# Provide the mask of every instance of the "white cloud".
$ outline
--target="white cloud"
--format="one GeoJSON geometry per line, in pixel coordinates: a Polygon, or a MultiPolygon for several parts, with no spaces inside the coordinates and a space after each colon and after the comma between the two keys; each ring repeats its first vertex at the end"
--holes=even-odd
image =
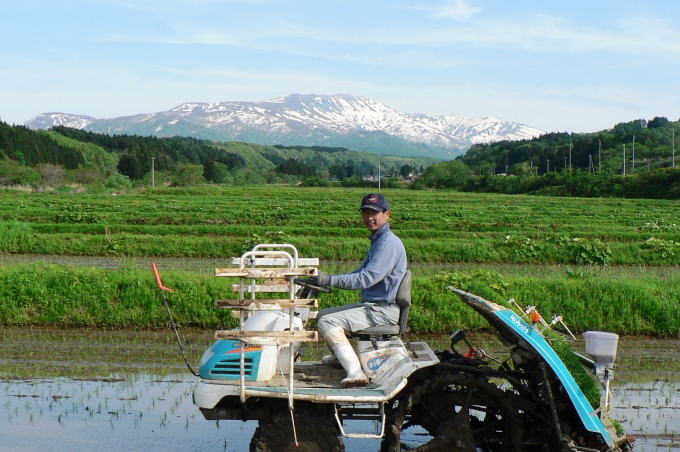
{"type": "Polygon", "coordinates": [[[610,51],[629,54],[644,53],[659,54],[663,53],[674,54],[680,53],[680,34],[669,20],[654,18],[641,18],[623,21],[607,28],[599,28],[577,25],[557,16],[542,14],[534,14],[515,19],[509,19],[478,21],[473,24],[458,25],[454,27],[442,27],[412,36],[407,40],[398,38],[391,43],[439,46],[458,44],[468,44],[480,47],[512,49],[518,50],[556,52],[579,52],[610,51]]]}
{"type": "Polygon", "coordinates": [[[426,12],[431,17],[441,19],[450,19],[458,21],[467,21],[474,15],[482,11],[482,9],[471,5],[466,2],[466,0],[444,0],[441,4],[432,6],[419,4],[415,5],[401,6],[401,9],[413,10],[426,12]]]}
{"type": "Polygon", "coordinates": [[[482,11],[481,8],[469,5],[465,0],[451,0],[438,7],[433,7],[432,12],[434,17],[451,19],[461,21],[468,21],[473,15],[482,11]]]}
{"type": "MultiPolygon", "coordinates": [[[[284,22],[267,26],[227,31],[182,24],[173,35],[151,36],[109,36],[107,40],[169,43],[180,44],[224,45],[261,50],[277,51],[288,54],[370,64],[400,61],[399,57],[392,58],[391,53],[402,53],[403,49],[380,48],[379,59],[371,55],[371,49],[378,45],[445,48],[461,44],[476,48],[484,48],[563,53],[604,52],[616,52],[622,54],[658,54],[677,55],[680,51],[680,32],[669,20],[656,18],[641,18],[623,21],[600,28],[576,24],[558,16],[543,14],[531,14],[513,19],[482,20],[424,29],[414,26],[410,29],[357,29],[351,31],[284,22]],[[346,48],[334,48],[328,44],[335,44],[346,48]]],[[[431,12],[442,17],[467,17],[477,11],[459,0],[431,12]]],[[[433,62],[439,57],[433,56],[433,62]]]]}

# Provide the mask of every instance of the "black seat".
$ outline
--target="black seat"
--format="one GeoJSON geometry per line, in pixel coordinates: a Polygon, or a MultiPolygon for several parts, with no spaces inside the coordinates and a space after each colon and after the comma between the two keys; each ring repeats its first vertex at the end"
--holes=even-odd
{"type": "Polygon", "coordinates": [[[351,336],[361,338],[366,337],[371,338],[375,338],[376,336],[385,337],[400,335],[406,332],[408,319],[411,303],[411,290],[412,274],[410,270],[407,270],[399,286],[396,297],[396,302],[400,308],[400,315],[398,325],[374,326],[358,331],[351,333],[351,336]]]}

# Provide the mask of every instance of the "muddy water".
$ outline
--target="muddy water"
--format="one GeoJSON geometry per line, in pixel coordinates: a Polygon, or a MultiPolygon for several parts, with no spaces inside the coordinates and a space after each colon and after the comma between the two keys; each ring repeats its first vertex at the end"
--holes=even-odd
{"type": "MultiPolygon", "coordinates": [[[[213,274],[215,267],[223,267],[229,259],[221,258],[153,257],[82,256],[25,254],[0,254],[0,265],[11,265],[36,262],[40,263],[113,269],[126,268],[132,266],[143,269],[148,269],[152,261],[156,261],[163,270],[175,270],[192,271],[213,274]]],[[[515,275],[525,275],[530,274],[535,276],[563,274],[571,267],[562,264],[530,265],[507,263],[484,264],[470,263],[412,262],[409,267],[416,275],[436,273],[443,270],[452,271],[471,271],[481,268],[494,269],[504,274],[515,275]]],[[[609,266],[602,268],[583,268],[579,271],[614,278],[625,278],[631,276],[638,278],[646,276],[664,278],[676,271],[680,270],[680,266],[655,267],[631,266],[609,266]]],[[[336,273],[350,271],[359,265],[361,261],[341,261],[323,260],[321,267],[325,272],[336,273]]]]}
{"type": "MultiPolygon", "coordinates": [[[[75,451],[103,449],[109,451],[176,451],[193,450],[216,451],[247,451],[256,422],[206,421],[190,401],[194,379],[182,365],[170,332],[126,331],[95,331],[4,328],[0,334],[0,451],[75,451]]],[[[680,350],[680,341],[624,338],[619,346],[619,359],[613,387],[612,417],[620,420],[628,433],[638,436],[636,451],[680,451],[680,363],[676,358],[680,350]]],[[[197,362],[201,352],[211,341],[212,332],[186,330],[183,335],[191,362],[197,362]]],[[[379,446],[377,440],[345,440],[347,451],[376,451],[379,446]]],[[[369,430],[374,426],[366,424],[350,426],[357,430],[369,430]]],[[[441,348],[444,344],[443,338],[427,338],[441,348]]],[[[308,350],[309,357],[318,354],[319,350],[308,350]]]]}

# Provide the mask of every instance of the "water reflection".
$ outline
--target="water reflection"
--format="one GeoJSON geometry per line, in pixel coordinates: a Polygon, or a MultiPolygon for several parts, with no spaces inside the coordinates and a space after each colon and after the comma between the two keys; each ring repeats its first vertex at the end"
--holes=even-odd
{"type": "Polygon", "coordinates": [[[148,451],[189,450],[237,451],[247,450],[250,437],[256,427],[255,423],[221,423],[205,421],[191,401],[192,381],[183,376],[173,376],[160,379],[147,373],[120,378],[90,379],[44,379],[21,381],[3,381],[0,385],[0,392],[3,396],[2,414],[4,424],[0,450],[5,451],[80,451],[104,448],[108,451],[143,450],[148,451]]]}

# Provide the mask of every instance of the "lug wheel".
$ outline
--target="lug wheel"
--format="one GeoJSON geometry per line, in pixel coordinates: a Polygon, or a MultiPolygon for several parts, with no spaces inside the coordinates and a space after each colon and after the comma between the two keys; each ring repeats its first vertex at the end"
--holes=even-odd
{"type": "Polygon", "coordinates": [[[513,401],[516,395],[501,389],[480,374],[460,372],[440,366],[423,375],[407,387],[389,407],[386,435],[381,446],[382,452],[397,452],[403,450],[411,450],[420,452],[441,451],[521,451],[523,424],[513,401]],[[412,435],[408,429],[417,426],[423,428],[412,435]]]}

